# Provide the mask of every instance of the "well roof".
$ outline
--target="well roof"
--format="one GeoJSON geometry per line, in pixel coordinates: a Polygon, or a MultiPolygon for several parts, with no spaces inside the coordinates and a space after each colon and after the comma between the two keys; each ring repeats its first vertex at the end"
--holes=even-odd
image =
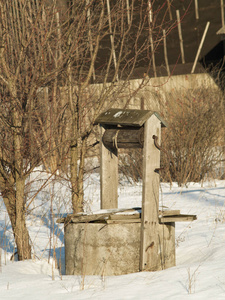
{"type": "Polygon", "coordinates": [[[96,118],[95,123],[96,124],[107,125],[111,125],[130,126],[139,127],[143,126],[146,121],[154,114],[161,122],[162,127],[167,127],[167,123],[163,119],[157,112],[148,110],[125,109],[120,109],[112,108],[102,113],[96,118]]]}

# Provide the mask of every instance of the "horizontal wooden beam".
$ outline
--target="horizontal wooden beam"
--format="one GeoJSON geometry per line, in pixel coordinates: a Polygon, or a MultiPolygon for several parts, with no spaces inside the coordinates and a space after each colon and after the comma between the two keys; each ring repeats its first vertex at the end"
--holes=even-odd
{"type": "MultiPolygon", "coordinates": [[[[63,223],[67,224],[71,222],[72,223],[85,223],[99,221],[105,221],[109,224],[116,223],[128,223],[141,222],[141,213],[138,213],[137,210],[133,209],[122,209],[122,213],[123,212],[127,211],[128,212],[132,211],[136,213],[132,214],[124,214],[126,213],[121,214],[121,213],[117,214],[118,210],[114,212],[103,213],[88,215],[69,215],[65,218],[61,218],[57,219],[56,223],[63,223]]],[[[197,219],[197,215],[192,215],[180,214],[180,210],[172,210],[170,211],[159,211],[159,222],[162,223],[180,222],[193,221],[197,219]]]]}
{"type": "Polygon", "coordinates": [[[159,210],[159,217],[164,216],[169,216],[180,215],[180,210],[167,210],[163,211],[159,210]]]}
{"type": "Polygon", "coordinates": [[[141,218],[141,214],[140,213],[136,213],[134,214],[118,214],[110,215],[109,218],[111,220],[118,220],[131,219],[131,220],[133,219],[137,219],[141,218]]]}
{"type": "Polygon", "coordinates": [[[141,223],[141,219],[139,218],[137,219],[126,219],[110,220],[111,219],[106,220],[107,225],[108,224],[112,224],[125,223],[141,223]]]}
{"type": "Polygon", "coordinates": [[[159,218],[159,222],[162,223],[181,222],[193,221],[197,219],[197,216],[195,215],[185,215],[179,214],[181,215],[171,216],[166,216],[159,218]]]}
{"type": "Polygon", "coordinates": [[[127,212],[137,212],[141,210],[142,209],[138,207],[136,208],[128,208],[114,209],[110,209],[106,212],[95,214],[68,214],[67,217],[59,218],[55,221],[58,223],[66,223],[70,222],[74,223],[85,222],[89,222],[97,220],[103,220],[113,216],[114,215],[118,213],[127,212]]]}

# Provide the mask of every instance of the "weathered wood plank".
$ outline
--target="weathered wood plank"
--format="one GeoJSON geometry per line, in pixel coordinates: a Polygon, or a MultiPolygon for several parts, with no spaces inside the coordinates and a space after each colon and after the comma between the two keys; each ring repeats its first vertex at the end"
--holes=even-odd
{"type": "Polygon", "coordinates": [[[193,74],[195,70],[199,57],[199,56],[201,52],[202,47],[205,40],[206,35],[210,24],[210,22],[207,22],[202,38],[200,43],[199,46],[195,59],[191,72],[191,74],[193,74]]]}
{"type": "Polygon", "coordinates": [[[120,219],[116,220],[108,219],[106,221],[107,224],[111,224],[126,223],[141,223],[141,219],[139,218],[137,219],[120,219]]]}
{"type": "Polygon", "coordinates": [[[158,237],[159,225],[158,214],[159,216],[159,183],[160,181],[159,174],[154,170],[160,167],[160,151],[154,144],[153,135],[157,136],[160,144],[161,138],[161,125],[159,119],[153,114],[146,122],[144,126],[145,131],[144,138],[143,163],[143,184],[142,207],[142,219],[141,242],[140,265],[140,271],[154,271],[158,269],[159,245],[158,237]]]}
{"type": "MultiPolygon", "coordinates": [[[[112,222],[108,222],[109,221],[121,222],[128,223],[133,221],[133,219],[136,223],[138,219],[140,223],[141,221],[141,215],[140,213],[130,214],[115,214],[118,212],[110,212],[108,213],[104,213],[88,215],[69,215],[66,217],[57,219],[56,223],[66,223],[70,222],[75,223],[85,223],[102,220],[106,220],[107,222],[108,223],[114,223],[112,222]]],[[[175,214],[175,212],[180,212],[178,211],[169,211],[168,214],[162,214],[161,218],[159,215],[159,222],[161,223],[182,222],[189,221],[193,221],[197,219],[197,216],[195,215],[175,214]]],[[[126,211],[131,211],[132,209],[128,210],[126,211]]]]}
{"type": "Polygon", "coordinates": [[[125,126],[136,126],[141,127],[144,123],[153,113],[152,111],[143,110],[127,109],[126,110],[120,109],[115,109],[113,108],[103,113],[98,116],[95,122],[95,124],[100,124],[117,125],[119,124],[125,126]]]}
{"type": "Polygon", "coordinates": [[[135,126],[139,127],[143,126],[146,121],[154,114],[161,122],[163,127],[164,126],[168,126],[164,119],[160,117],[157,112],[152,111],[148,110],[125,109],[118,109],[112,108],[101,114],[97,117],[94,124],[111,125],[118,126],[116,125],[127,126],[135,126]]]}
{"type": "Polygon", "coordinates": [[[99,220],[103,220],[109,217],[110,214],[94,214],[92,215],[75,216],[73,216],[70,218],[70,222],[75,223],[84,223],[82,222],[86,223],[99,220]]]}
{"type": "Polygon", "coordinates": [[[106,212],[93,214],[88,214],[90,215],[84,214],[70,214],[66,217],[57,219],[56,223],[61,223],[70,222],[74,223],[85,222],[89,222],[97,220],[103,220],[109,218],[113,218],[114,215],[120,218],[120,216],[137,216],[136,218],[141,215],[139,213],[126,215],[122,215],[120,214],[116,215],[117,213],[126,212],[136,212],[140,210],[142,208],[136,207],[138,208],[129,208],[113,209],[106,212]]]}
{"type": "MultiPolygon", "coordinates": [[[[109,219],[115,220],[118,219],[116,220],[123,219],[132,219],[141,218],[141,213],[136,213],[134,214],[116,214],[110,215],[109,219]]],[[[159,210],[159,217],[170,216],[179,216],[180,214],[180,210],[171,210],[163,211],[159,210]]]]}
{"type": "Polygon", "coordinates": [[[162,223],[178,222],[182,222],[193,221],[197,219],[197,216],[195,215],[184,215],[180,214],[182,215],[168,216],[166,216],[159,218],[159,222],[162,223]]]}
{"type": "Polygon", "coordinates": [[[107,149],[103,143],[102,139],[105,129],[102,127],[100,127],[101,132],[100,151],[101,152],[100,159],[101,159],[100,166],[100,173],[101,205],[101,209],[108,209],[117,208],[118,206],[118,158],[117,149],[114,150],[116,151],[111,151],[107,149]]]}
{"type": "Polygon", "coordinates": [[[139,219],[141,218],[141,214],[140,213],[136,213],[134,214],[118,214],[110,215],[109,218],[111,220],[117,220],[132,219],[136,219],[140,218],[139,219]]]}
{"type": "Polygon", "coordinates": [[[182,64],[185,64],[184,47],[183,44],[182,32],[181,25],[180,14],[179,10],[176,10],[177,20],[178,33],[180,42],[180,48],[181,54],[182,64]]]}
{"type": "MultiPolygon", "coordinates": [[[[66,217],[59,218],[55,221],[58,223],[64,223],[66,219],[71,221],[72,222],[87,222],[109,218],[111,220],[137,219],[142,217],[141,216],[141,212],[137,212],[142,210],[140,209],[142,208],[134,208],[126,209],[128,208],[124,209],[120,209],[112,210],[113,211],[97,214],[93,214],[89,215],[85,214],[79,214],[75,215],[71,214],[66,217]],[[128,212],[132,212],[133,210],[134,214],[127,214],[128,212]]],[[[189,218],[196,217],[195,215],[186,215],[180,214],[180,210],[169,210],[167,211],[159,211],[159,220],[163,220],[163,217],[171,216],[177,218],[178,223],[180,221],[179,218],[180,217],[189,216],[191,217],[189,218]]],[[[164,220],[168,221],[168,218],[164,220]]]]}
{"type": "Polygon", "coordinates": [[[179,215],[180,214],[180,210],[169,210],[163,211],[159,210],[159,217],[160,215],[163,216],[168,216],[179,215]]]}

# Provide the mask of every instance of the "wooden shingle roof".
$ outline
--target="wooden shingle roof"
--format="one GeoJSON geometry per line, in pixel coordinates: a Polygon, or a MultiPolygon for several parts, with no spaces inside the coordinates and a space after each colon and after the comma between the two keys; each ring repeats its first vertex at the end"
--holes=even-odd
{"type": "Polygon", "coordinates": [[[96,124],[107,125],[111,125],[130,126],[139,127],[143,126],[146,121],[154,114],[161,122],[162,127],[167,127],[167,123],[163,119],[157,112],[148,110],[125,109],[120,109],[112,108],[102,113],[97,117],[95,121],[95,126],[96,124]]]}

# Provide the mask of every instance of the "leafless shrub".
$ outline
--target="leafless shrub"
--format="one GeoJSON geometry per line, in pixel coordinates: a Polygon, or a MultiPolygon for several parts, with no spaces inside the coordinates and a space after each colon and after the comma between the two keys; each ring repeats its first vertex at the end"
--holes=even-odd
{"type": "Polygon", "coordinates": [[[164,114],[169,124],[169,128],[163,132],[162,140],[163,146],[166,151],[162,153],[162,164],[165,168],[162,175],[164,181],[176,181],[179,186],[188,184],[188,182],[199,182],[205,179],[207,175],[212,175],[217,165],[221,162],[222,156],[222,148],[217,146],[222,146],[224,142],[223,132],[224,120],[224,112],[223,95],[221,91],[203,87],[199,89],[185,90],[179,96],[175,93],[169,97],[164,107],[164,114]]]}
{"type": "MultiPolygon", "coordinates": [[[[188,89],[178,89],[166,95],[166,101],[161,99],[158,100],[161,106],[160,113],[166,120],[169,126],[168,128],[162,130],[162,140],[161,163],[162,171],[160,171],[162,181],[171,182],[177,182],[179,186],[186,185],[190,182],[199,182],[209,178],[224,178],[223,164],[224,150],[224,136],[223,132],[224,122],[224,95],[222,91],[214,85],[188,89]]],[[[123,153],[120,157],[120,170],[126,178],[131,178],[135,182],[142,178],[142,151],[132,149],[123,153]]]]}
{"type": "Polygon", "coordinates": [[[123,152],[119,157],[119,173],[123,176],[131,183],[135,182],[136,183],[142,178],[143,162],[142,149],[130,149],[128,150],[123,152]]]}

